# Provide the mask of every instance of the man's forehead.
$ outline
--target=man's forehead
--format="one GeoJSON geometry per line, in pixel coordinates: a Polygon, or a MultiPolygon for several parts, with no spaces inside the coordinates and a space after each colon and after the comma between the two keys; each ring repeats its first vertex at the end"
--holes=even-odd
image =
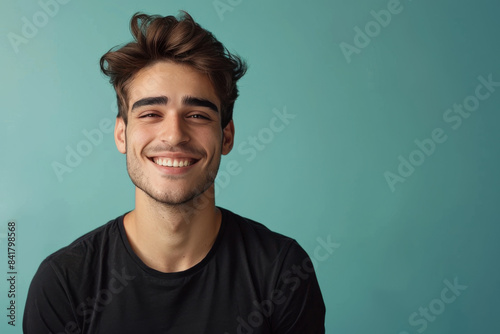
{"type": "Polygon", "coordinates": [[[219,99],[212,83],[207,75],[187,65],[170,62],[164,62],[162,61],[142,69],[133,77],[128,86],[128,90],[129,102],[151,96],[166,96],[172,99],[187,96],[191,96],[213,100],[214,103],[219,104],[219,99]]]}

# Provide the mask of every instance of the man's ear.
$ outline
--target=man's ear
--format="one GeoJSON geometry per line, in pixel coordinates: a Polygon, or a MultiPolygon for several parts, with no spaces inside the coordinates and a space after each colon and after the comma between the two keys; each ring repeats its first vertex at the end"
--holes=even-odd
{"type": "Polygon", "coordinates": [[[235,131],[234,126],[233,120],[231,120],[226,126],[223,130],[222,152],[223,155],[227,155],[232,149],[233,148],[235,131]]]}
{"type": "Polygon", "coordinates": [[[126,127],[125,122],[122,117],[117,117],[116,120],[114,134],[115,139],[115,143],[119,152],[123,154],[127,153],[126,152],[126,133],[125,135],[126,127]]]}

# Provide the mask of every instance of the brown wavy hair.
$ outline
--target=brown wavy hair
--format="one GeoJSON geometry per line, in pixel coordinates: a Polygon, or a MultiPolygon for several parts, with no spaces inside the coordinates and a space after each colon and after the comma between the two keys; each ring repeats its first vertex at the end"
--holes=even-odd
{"type": "Polygon", "coordinates": [[[173,16],[146,15],[142,13],[135,13],[131,19],[130,28],[135,40],[119,48],[113,48],[101,57],[100,62],[101,71],[110,78],[110,82],[114,87],[117,95],[118,109],[117,117],[121,117],[127,125],[127,115],[128,105],[127,88],[137,72],[146,67],[163,60],[171,61],[188,65],[203,73],[207,74],[221,102],[221,121],[223,129],[232,118],[234,103],[238,96],[237,81],[246,73],[247,65],[239,56],[232,54],[214,37],[212,33],[202,28],[187,12],[182,11],[179,19],[173,16]]]}

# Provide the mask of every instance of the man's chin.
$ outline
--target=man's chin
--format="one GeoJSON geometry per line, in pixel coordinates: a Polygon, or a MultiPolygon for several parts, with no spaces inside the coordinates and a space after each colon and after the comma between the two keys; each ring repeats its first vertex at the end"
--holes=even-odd
{"type": "Polygon", "coordinates": [[[178,206],[189,206],[194,200],[197,196],[176,197],[166,196],[149,196],[158,203],[167,206],[175,207],[178,206]]]}
{"type": "Polygon", "coordinates": [[[207,201],[210,197],[207,192],[210,188],[210,186],[200,191],[195,191],[183,193],[165,193],[149,191],[145,189],[138,187],[145,195],[157,203],[165,206],[176,207],[176,206],[183,207],[188,207],[195,208],[206,205],[207,201]]]}

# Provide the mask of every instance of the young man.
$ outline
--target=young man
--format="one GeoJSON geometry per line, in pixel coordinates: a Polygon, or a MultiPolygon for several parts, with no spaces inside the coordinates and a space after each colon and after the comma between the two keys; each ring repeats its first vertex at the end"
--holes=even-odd
{"type": "Polygon", "coordinates": [[[131,30],[135,40],[119,49],[110,51],[101,58],[101,69],[108,76],[116,91],[119,109],[115,129],[115,139],[118,150],[126,155],[128,173],[136,188],[135,209],[81,237],[68,246],[49,256],[40,266],[30,286],[23,321],[24,333],[218,333],[324,333],[325,307],[311,261],[305,252],[294,240],[271,231],[262,225],[214,205],[214,181],[222,155],[231,152],[235,132],[232,117],[233,106],[238,94],[236,83],[246,71],[246,66],[240,58],[229,53],[221,43],[184,13],[180,19],[136,14],[131,21],[131,30]]]}

